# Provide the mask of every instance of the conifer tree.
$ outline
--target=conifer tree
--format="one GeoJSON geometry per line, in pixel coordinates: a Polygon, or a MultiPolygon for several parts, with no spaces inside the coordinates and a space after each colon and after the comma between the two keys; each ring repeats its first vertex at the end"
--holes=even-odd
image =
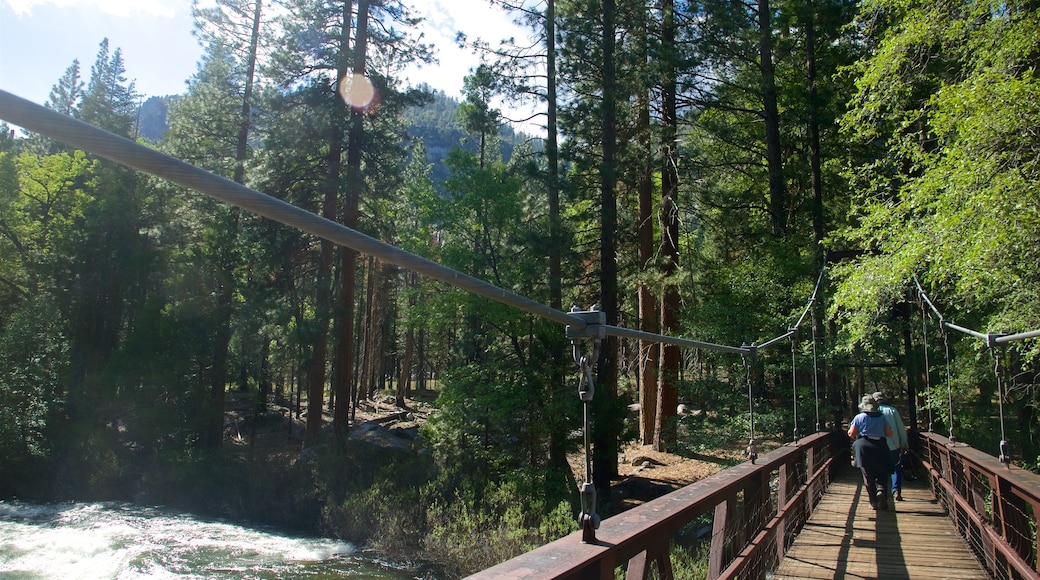
{"type": "Polygon", "coordinates": [[[46,106],[56,111],[69,116],[74,116],[78,110],[84,94],[84,83],[81,79],[80,70],[80,64],[78,59],[74,59],[63,75],[52,88],[46,106]]]}

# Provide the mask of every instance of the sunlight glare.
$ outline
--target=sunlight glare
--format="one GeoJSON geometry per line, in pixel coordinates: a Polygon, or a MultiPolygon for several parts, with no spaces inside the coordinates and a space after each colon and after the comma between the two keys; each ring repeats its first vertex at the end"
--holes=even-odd
{"type": "Polygon", "coordinates": [[[375,96],[375,89],[371,82],[366,76],[359,74],[349,74],[340,82],[339,89],[340,94],[344,101],[355,108],[362,109],[366,108],[372,103],[375,96]]]}

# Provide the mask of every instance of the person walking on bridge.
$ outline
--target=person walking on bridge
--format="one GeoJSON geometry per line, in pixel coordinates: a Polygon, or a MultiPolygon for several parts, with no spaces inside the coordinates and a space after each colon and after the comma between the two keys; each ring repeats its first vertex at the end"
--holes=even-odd
{"type": "Polygon", "coordinates": [[[862,411],[851,420],[848,435],[853,441],[853,453],[856,465],[860,468],[872,508],[883,510],[887,509],[887,495],[889,484],[887,480],[891,472],[891,459],[886,438],[893,436],[893,431],[883,413],[877,409],[877,404],[872,395],[864,395],[858,408],[862,411]]]}
{"type": "Polygon", "coordinates": [[[902,483],[902,472],[900,458],[902,452],[907,451],[909,447],[906,429],[897,409],[887,403],[883,393],[879,391],[872,395],[878,406],[878,410],[882,412],[893,432],[891,436],[887,437],[887,443],[892,462],[891,489],[895,501],[902,501],[901,487],[902,483]]]}

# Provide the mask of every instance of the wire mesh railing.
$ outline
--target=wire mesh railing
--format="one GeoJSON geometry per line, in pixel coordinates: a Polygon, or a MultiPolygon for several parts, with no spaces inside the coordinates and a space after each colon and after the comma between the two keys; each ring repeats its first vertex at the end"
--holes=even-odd
{"type": "Polygon", "coordinates": [[[1036,515],[1040,509],[1040,478],[1025,470],[1004,463],[978,450],[933,433],[921,433],[921,460],[927,470],[933,493],[953,521],[958,531],[990,574],[1000,579],[1040,578],[1037,553],[1036,515]]]}
{"type": "Polygon", "coordinates": [[[715,578],[765,579],[775,570],[797,533],[808,519],[836,472],[847,464],[848,439],[843,432],[815,433],[763,455],[754,463],[746,462],[610,518],[594,542],[582,542],[580,531],[471,576],[469,580],[615,578],[618,571],[623,569],[627,580],[673,577],[671,555],[675,534],[690,523],[706,517],[711,519],[711,534],[704,540],[708,545],[707,577],[715,578]]]}

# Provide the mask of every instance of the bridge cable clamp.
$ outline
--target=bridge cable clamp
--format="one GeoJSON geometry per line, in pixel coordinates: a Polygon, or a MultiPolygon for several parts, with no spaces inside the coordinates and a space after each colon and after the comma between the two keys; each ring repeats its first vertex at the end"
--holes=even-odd
{"type": "Polygon", "coordinates": [[[1011,462],[1011,457],[1009,447],[1009,442],[1006,440],[1001,440],[999,444],[1000,453],[999,457],[999,461],[1009,467],[1011,462]]]}

